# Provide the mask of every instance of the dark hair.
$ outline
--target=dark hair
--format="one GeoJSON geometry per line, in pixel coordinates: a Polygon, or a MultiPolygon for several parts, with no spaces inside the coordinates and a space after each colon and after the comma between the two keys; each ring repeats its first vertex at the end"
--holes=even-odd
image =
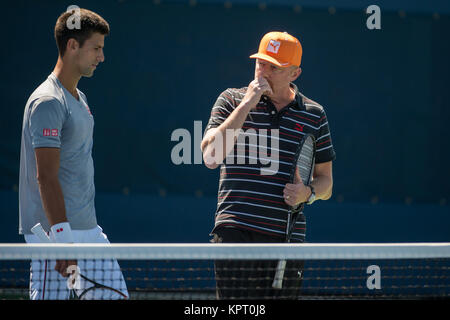
{"type": "Polygon", "coordinates": [[[110,31],[109,24],[99,15],[89,10],[83,8],[79,9],[69,10],[61,14],[57,20],[54,31],[54,35],[61,58],[66,50],[68,40],[72,38],[76,40],[82,48],[84,43],[92,34],[96,32],[104,35],[108,35],[110,31]],[[68,25],[68,21],[72,16],[72,18],[69,22],[70,27],[68,25]],[[73,24],[78,22],[78,26],[70,24],[73,24]],[[78,13],[79,15],[74,17],[73,15],[77,15],[78,13]]]}

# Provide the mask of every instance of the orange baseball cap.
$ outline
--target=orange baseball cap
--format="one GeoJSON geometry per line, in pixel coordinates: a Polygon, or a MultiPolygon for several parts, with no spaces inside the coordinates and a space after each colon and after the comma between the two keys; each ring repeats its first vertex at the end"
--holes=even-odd
{"type": "Polygon", "coordinates": [[[280,67],[300,66],[302,54],[302,47],[298,39],[285,32],[270,32],[265,34],[260,43],[258,53],[251,55],[250,58],[256,58],[264,60],[274,64],[280,67]]]}

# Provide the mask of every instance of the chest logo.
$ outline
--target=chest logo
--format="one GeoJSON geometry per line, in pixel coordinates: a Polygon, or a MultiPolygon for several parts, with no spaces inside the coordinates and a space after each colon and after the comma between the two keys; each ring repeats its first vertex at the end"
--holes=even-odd
{"type": "Polygon", "coordinates": [[[304,126],[305,125],[299,125],[301,124],[297,123],[295,125],[295,130],[302,132],[303,132],[304,126]]]}

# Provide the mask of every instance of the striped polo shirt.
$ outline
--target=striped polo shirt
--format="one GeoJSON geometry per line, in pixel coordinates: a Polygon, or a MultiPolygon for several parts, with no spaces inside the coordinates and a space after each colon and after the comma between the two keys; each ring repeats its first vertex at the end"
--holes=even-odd
{"type": "MultiPolygon", "coordinates": [[[[323,107],[299,92],[297,88],[292,82],[291,86],[295,91],[296,97],[292,102],[278,112],[269,97],[263,95],[256,107],[250,111],[242,127],[245,139],[237,139],[233,149],[224,161],[220,168],[220,173],[217,210],[215,216],[215,225],[213,231],[220,227],[230,227],[249,230],[280,238],[280,243],[285,239],[288,213],[288,205],[284,202],[283,191],[285,185],[289,183],[290,169],[293,164],[295,151],[303,136],[309,132],[316,137],[316,164],[331,161],[336,157],[332,142],[327,118],[323,107]],[[267,162],[268,156],[278,154],[272,161],[270,167],[267,162]],[[274,167],[273,163],[277,169],[270,172],[263,171],[274,167]],[[277,139],[275,144],[273,139],[277,139]]],[[[219,127],[241,102],[247,90],[247,86],[239,89],[230,88],[221,93],[212,109],[210,118],[204,134],[211,128],[219,127]]],[[[305,238],[306,226],[305,215],[301,212],[293,231],[291,242],[303,242],[305,238]]]]}

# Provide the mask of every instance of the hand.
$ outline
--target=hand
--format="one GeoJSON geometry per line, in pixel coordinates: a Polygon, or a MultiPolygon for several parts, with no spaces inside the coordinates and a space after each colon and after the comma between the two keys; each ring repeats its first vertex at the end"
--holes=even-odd
{"type": "MultiPolygon", "coordinates": [[[[68,271],[67,268],[72,265],[76,266],[77,264],[77,260],[58,260],[57,259],[56,264],[54,269],[60,273],[63,277],[67,277],[71,275],[66,271],[68,271]]],[[[72,270],[75,271],[75,269],[72,270]]]]}
{"type": "Polygon", "coordinates": [[[243,101],[245,101],[254,107],[257,105],[263,94],[269,95],[273,93],[272,89],[267,79],[261,76],[257,76],[248,86],[247,91],[243,99],[243,101]]]}
{"type": "Polygon", "coordinates": [[[305,202],[308,200],[311,194],[311,189],[303,184],[298,167],[296,167],[294,182],[293,184],[289,183],[285,185],[283,192],[285,203],[293,207],[305,202]]]}

